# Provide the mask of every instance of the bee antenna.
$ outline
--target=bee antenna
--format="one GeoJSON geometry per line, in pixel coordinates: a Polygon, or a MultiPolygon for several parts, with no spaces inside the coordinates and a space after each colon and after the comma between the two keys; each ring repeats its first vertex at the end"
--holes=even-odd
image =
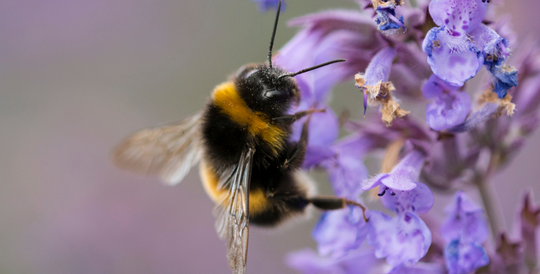
{"type": "Polygon", "coordinates": [[[340,62],[344,62],[347,60],[343,59],[337,59],[335,60],[329,61],[321,64],[304,69],[294,73],[290,73],[282,75],[281,75],[277,78],[280,79],[286,77],[293,77],[300,74],[314,70],[331,64],[340,62]]]}
{"type": "Polygon", "coordinates": [[[279,18],[281,6],[281,0],[278,3],[277,11],[275,20],[272,34],[270,43],[268,57],[269,67],[272,68],[272,59],[271,61],[272,56],[272,52],[274,41],[275,36],[279,18]]]}

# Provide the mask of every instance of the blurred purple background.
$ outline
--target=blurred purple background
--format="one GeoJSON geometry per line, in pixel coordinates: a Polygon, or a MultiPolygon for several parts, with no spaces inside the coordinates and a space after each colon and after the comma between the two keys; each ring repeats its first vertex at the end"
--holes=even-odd
{"type": "MultiPolygon", "coordinates": [[[[97,0],[65,0],[33,1],[0,1],[0,97],[0,175],[2,186],[0,194],[0,273],[228,273],[224,243],[219,240],[213,228],[212,204],[200,185],[197,172],[193,172],[177,187],[164,187],[156,179],[140,177],[114,168],[109,159],[110,149],[126,135],[138,129],[182,118],[200,109],[214,86],[244,63],[265,61],[274,13],[259,14],[256,5],[249,0],[216,1],[202,0],[113,1],[97,0]]],[[[250,237],[248,273],[294,273],[282,263],[287,252],[314,245],[310,235],[315,216],[309,221],[272,232],[254,228],[250,237]]],[[[513,164],[496,177],[495,184],[506,222],[509,229],[524,186],[529,185],[539,196],[540,135],[537,131],[513,164]]],[[[351,1],[290,0],[275,41],[277,49],[295,34],[295,30],[285,27],[285,21],[294,17],[327,8],[357,8],[351,1]]],[[[509,3],[501,10],[512,15],[512,22],[520,39],[531,34],[538,35],[540,1],[523,0],[509,3]]],[[[332,105],[338,111],[348,108],[359,114],[361,98],[352,85],[340,87],[332,105]]],[[[325,177],[319,174],[320,188],[327,192],[325,177]]],[[[437,201],[439,210],[449,198],[437,201]]]]}

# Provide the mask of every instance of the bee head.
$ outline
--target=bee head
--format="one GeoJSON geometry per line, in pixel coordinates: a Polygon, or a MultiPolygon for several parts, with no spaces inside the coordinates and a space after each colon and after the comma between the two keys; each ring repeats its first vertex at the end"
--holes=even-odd
{"type": "Polygon", "coordinates": [[[235,78],[235,82],[240,94],[243,99],[252,110],[262,112],[274,116],[279,116],[288,110],[293,103],[298,103],[300,98],[299,89],[293,77],[280,77],[286,75],[286,71],[278,67],[271,67],[267,64],[252,64],[244,66],[240,69],[235,78]]]}
{"type": "Polygon", "coordinates": [[[260,111],[273,117],[280,116],[286,113],[292,102],[299,102],[300,96],[298,87],[294,78],[297,75],[331,64],[346,61],[341,58],[307,68],[294,73],[290,73],[272,64],[272,52],[281,6],[281,2],[279,0],[266,63],[260,64],[250,64],[240,68],[233,80],[238,88],[238,92],[249,108],[255,111],[260,111]]]}

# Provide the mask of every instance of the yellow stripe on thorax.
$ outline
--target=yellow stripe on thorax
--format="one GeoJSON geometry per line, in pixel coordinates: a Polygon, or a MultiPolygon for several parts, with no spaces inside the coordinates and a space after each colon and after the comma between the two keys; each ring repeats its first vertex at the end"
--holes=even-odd
{"type": "Polygon", "coordinates": [[[282,141],[286,134],[278,127],[270,123],[270,120],[267,115],[261,112],[255,112],[251,110],[240,96],[235,86],[232,82],[226,82],[217,86],[212,94],[212,98],[216,106],[220,107],[223,112],[234,122],[241,126],[246,127],[249,133],[254,136],[259,136],[265,143],[269,144],[272,150],[275,157],[283,147],[282,141]]]}
{"type": "MultiPolygon", "coordinates": [[[[218,183],[219,179],[213,171],[213,170],[206,165],[204,161],[201,160],[200,165],[200,175],[204,188],[206,192],[212,200],[216,203],[220,203],[227,197],[228,193],[228,189],[218,189],[218,183]]],[[[261,189],[250,190],[249,197],[249,210],[250,214],[257,214],[267,209],[269,205],[269,201],[264,193],[261,189]]]]}

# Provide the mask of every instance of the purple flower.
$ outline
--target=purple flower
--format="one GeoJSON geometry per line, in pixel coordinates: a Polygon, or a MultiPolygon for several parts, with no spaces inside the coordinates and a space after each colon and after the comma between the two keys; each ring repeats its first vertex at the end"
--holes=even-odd
{"type": "MultiPolygon", "coordinates": [[[[277,9],[280,0],[251,0],[254,2],[258,4],[260,13],[261,12],[265,12],[269,10],[270,9],[277,9]]],[[[285,0],[281,0],[281,2],[282,2],[281,11],[282,13],[284,11],[286,7],[286,3],[285,0]]]]}
{"type": "Polygon", "coordinates": [[[393,100],[392,95],[392,91],[395,91],[395,88],[391,82],[388,82],[391,66],[396,53],[394,49],[387,47],[382,49],[373,57],[366,70],[365,74],[355,74],[356,87],[362,89],[364,98],[364,115],[367,108],[367,104],[373,105],[382,104],[382,121],[388,126],[390,126],[396,117],[404,118],[409,112],[402,109],[398,103],[393,100]]]}
{"type": "Polygon", "coordinates": [[[500,99],[496,93],[492,92],[494,89],[488,89],[483,92],[480,96],[478,101],[482,107],[478,110],[470,115],[464,122],[448,129],[449,132],[458,133],[467,131],[492,118],[497,114],[501,115],[503,110],[505,110],[507,115],[511,116],[514,112],[515,108],[515,104],[511,102],[512,97],[509,95],[502,99],[500,99]]]}
{"type": "Polygon", "coordinates": [[[489,70],[496,79],[493,85],[493,90],[498,96],[498,98],[505,98],[509,89],[518,85],[517,79],[517,75],[518,71],[515,67],[503,64],[489,64],[489,70]]]}
{"type": "Polygon", "coordinates": [[[362,159],[365,154],[373,145],[368,139],[357,135],[353,135],[339,141],[329,148],[333,152],[333,156],[320,164],[323,167],[328,171],[329,176],[335,194],[339,196],[353,198],[360,194],[362,181],[367,178],[368,172],[362,160],[362,159]]]}
{"type": "Polygon", "coordinates": [[[494,90],[500,98],[504,98],[509,88],[517,85],[517,69],[503,64],[509,53],[508,48],[509,41],[501,37],[497,32],[482,24],[486,11],[488,1],[482,0],[432,0],[429,6],[429,11],[435,23],[439,26],[430,30],[424,40],[422,47],[424,51],[428,56],[428,61],[434,73],[445,81],[457,86],[462,86],[464,82],[474,77],[484,63],[495,78],[494,84],[494,90]]]}
{"type": "Polygon", "coordinates": [[[497,93],[499,98],[504,98],[507,92],[510,88],[518,85],[516,68],[509,66],[504,63],[509,54],[508,48],[509,44],[508,39],[503,38],[496,32],[490,28],[482,24],[469,34],[475,37],[475,46],[482,51],[484,55],[484,63],[489,71],[490,71],[495,78],[494,84],[494,92],[497,93]]]}
{"type": "Polygon", "coordinates": [[[465,274],[470,272],[489,263],[489,259],[485,251],[481,245],[486,239],[488,234],[487,222],[483,216],[483,210],[465,196],[463,192],[460,191],[456,193],[453,203],[447,207],[447,218],[441,227],[441,234],[447,243],[444,253],[447,268],[450,273],[465,274]]]}
{"type": "Polygon", "coordinates": [[[383,204],[389,209],[397,213],[398,214],[408,212],[412,212],[422,214],[426,213],[432,208],[434,201],[433,195],[431,191],[424,183],[416,182],[417,186],[413,189],[409,191],[401,191],[391,190],[394,191],[388,195],[382,195],[381,199],[383,204]],[[395,195],[392,195],[393,192],[395,195]]]}
{"type": "Polygon", "coordinates": [[[435,74],[433,74],[426,83],[423,88],[423,93],[426,98],[430,99],[435,98],[434,102],[426,106],[426,116],[427,124],[433,129],[437,131],[443,130],[462,123],[466,118],[470,111],[471,105],[471,101],[468,93],[457,91],[458,88],[447,84],[435,74]]]}
{"type": "Polygon", "coordinates": [[[350,250],[358,249],[367,237],[367,227],[363,217],[361,209],[354,207],[350,207],[344,209],[326,212],[322,214],[320,219],[312,233],[313,238],[317,241],[319,254],[326,256],[330,255],[337,258],[346,255],[350,250]]]}
{"type": "Polygon", "coordinates": [[[409,212],[399,215],[395,217],[391,217],[381,212],[375,211],[370,211],[370,219],[368,223],[369,230],[368,239],[369,244],[375,246],[375,255],[378,259],[386,257],[387,264],[397,266],[401,264],[412,264],[417,262],[426,254],[431,243],[431,232],[422,220],[416,214],[409,212]]]}
{"type": "Polygon", "coordinates": [[[391,217],[381,212],[370,211],[368,243],[376,247],[375,254],[377,258],[386,257],[387,263],[393,266],[416,263],[426,254],[431,243],[431,232],[420,217],[416,213],[427,213],[433,205],[433,195],[427,186],[417,181],[426,157],[420,152],[415,150],[405,156],[392,170],[389,174],[381,174],[364,182],[361,188],[365,190],[380,186],[383,205],[397,213],[397,217],[391,217]]]}
{"type": "Polygon", "coordinates": [[[500,109],[499,105],[492,103],[487,103],[477,111],[470,115],[467,120],[462,123],[448,129],[449,132],[458,133],[464,132],[468,131],[472,129],[493,117],[500,109]]]}
{"type": "Polygon", "coordinates": [[[477,52],[473,44],[465,35],[461,36],[452,36],[446,26],[431,29],[427,34],[423,42],[422,47],[424,51],[428,56],[427,60],[432,69],[433,73],[450,84],[458,86],[463,86],[464,82],[474,77],[481,68],[484,61],[483,55],[477,52]]]}
{"type": "Polygon", "coordinates": [[[417,185],[420,172],[424,164],[425,156],[420,152],[415,150],[407,155],[395,166],[389,174],[383,173],[367,180],[362,183],[362,189],[367,190],[382,185],[384,194],[388,189],[395,190],[408,191],[414,189],[417,185]]]}
{"type": "Polygon", "coordinates": [[[474,242],[470,243],[463,243],[459,240],[454,240],[449,243],[446,247],[444,251],[445,255],[446,266],[450,274],[466,274],[488,264],[489,263],[489,259],[485,251],[482,246],[474,242]]]}
{"type": "Polygon", "coordinates": [[[487,7],[487,4],[485,0],[432,0],[429,5],[429,12],[435,23],[439,26],[447,26],[450,32],[453,37],[463,36],[467,33],[473,30],[480,25],[485,15],[487,7]]]}
{"type": "Polygon", "coordinates": [[[477,242],[482,243],[487,239],[488,231],[487,223],[483,215],[483,209],[470,200],[462,191],[457,192],[453,201],[446,209],[447,217],[441,228],[441,233],[446,242],[458,239],[461,239],[466,242],[477,242]]]}

